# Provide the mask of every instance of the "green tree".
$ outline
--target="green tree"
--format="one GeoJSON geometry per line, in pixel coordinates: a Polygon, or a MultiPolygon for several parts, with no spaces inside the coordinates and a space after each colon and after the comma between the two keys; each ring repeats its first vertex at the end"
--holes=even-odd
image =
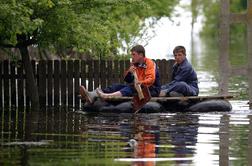
{"type": "MultiPolygon", "coordinates": [[[[201,34],[204,37],[212,37],[216,39],[217,39],[218,35],[219,24],[220,20],[219,19],[220,13],[219,8],[220,10],[220,0],[208,0],[210,1],[199,0],[203,2],[201,2],[201,9],[203,13],[202,13],[204,16],[203,28],[201,34]]],[[[230,11],[235,13],[238,12],[242,12],[246,10],[247,6],[247,0],[230,0],[230,11]]],[[[243,29],[235,29],[236,33],[235,31],[234,35],[240,35],[240,33],[243,33],[243,29]]]]}
{"type": "Polygon", "coordinates": [[[0,0],[0,47],[5,48],[19,48],[28,82],[28,94],[30,95],[33,108],[38,108],[39,104],[38,91],[35,82],[30,61],[28,46],[43,48],[64,52],[64,50],[70,49],[79,52],[87,52],[93,55],[97,54],[101,49],[107,54],[116,54],[118,48],[123,47],[122,42],[130,43],[131,39],[136,36],[141,36],[140,31],[144,24],[144,20],[149,17],[153,17],[154,21],[163,16],[170,16],[174,6],[178,3],[178,0],[117,0],[12,0],[8,1],[4,0],[0,0]]]}

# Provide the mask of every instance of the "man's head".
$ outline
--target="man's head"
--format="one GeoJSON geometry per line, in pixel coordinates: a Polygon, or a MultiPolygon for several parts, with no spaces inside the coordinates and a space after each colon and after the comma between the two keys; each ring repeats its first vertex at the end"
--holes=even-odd
{"type": "Polygon", "coordinates": [[[143,46],[141,45],[137,45],[135,46],[132,48],[131,48],[130,52],[131,50],[132,59],[132,63],[142,63],[144,59],[145,55],[145,50],[143,46]]]}
{"type": "Polygon", "coordinates": [[[184,60],[186,57],[186,50],[184,46],[176,46],[173,51],[173,52],[175,59],[175,60],[177,64],[181,64],[184,60]]]}

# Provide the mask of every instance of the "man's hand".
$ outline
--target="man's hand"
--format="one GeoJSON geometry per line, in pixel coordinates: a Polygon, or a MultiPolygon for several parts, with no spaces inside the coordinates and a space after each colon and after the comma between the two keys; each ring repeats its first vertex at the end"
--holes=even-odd
{"type": "Polygon", "coordinates": [[[136,67],[133,65],[131,66],[130,67],[128,71],[132,73],[135,71],[136,71],[136,67]]]}
{"type": "Polygon", "coordinates": [[[141,82],[137,80],[135,80],[135,84],[138,85],[142,86],[141,85],[141,82]]]}

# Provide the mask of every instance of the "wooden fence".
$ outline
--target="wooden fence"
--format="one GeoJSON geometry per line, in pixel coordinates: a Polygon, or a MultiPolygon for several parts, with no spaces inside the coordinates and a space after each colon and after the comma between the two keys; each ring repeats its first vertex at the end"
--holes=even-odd
{"type": "MultiPolygon", "coordinates": [[[[102,88],[110,85],[113,83],[123,83],[123,74],[130,64],[129,60],[118,60],[113,61],[109,60],[94,60],[90,61],[74,60],[50,60],[32,61],[33,70],[38,87],[40,104],[42,106],[67,106],[80,107],[79,90],[79,86],[84,85],[90,92],[100,85],[102,88]]],[[[0,108],[7,107],[21,107],[30,106],[30,98],[27,93],[26,86],[27,88],[27,82],[22,62],[20,61],[16,62],[15,61],[4,61],[0,61],[0,108]]],[[[174,62],[173,60],[156,60],[156,64],[158,65],[162,84],[167,83],[171,78],[171,69],[174,62]]]]}

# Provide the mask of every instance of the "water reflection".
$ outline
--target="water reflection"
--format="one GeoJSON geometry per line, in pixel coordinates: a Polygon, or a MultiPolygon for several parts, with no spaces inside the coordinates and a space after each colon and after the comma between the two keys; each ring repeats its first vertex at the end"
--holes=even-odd
{"type": "Polygon", "coordinates": [[[251,127],[252,119],[252,114],[222,113],[207,113],[203,114],[187,113],[145,114],[139,114],[135,115],[129,114],[82,114],[72,110],[62,109],[48,109],[37,112],[22,110],[9,110],[1,111],[0,125],[1,135],[0,165],[108,165],[200,165],[208,163],[210,165],[235,165],[241,163],[249,166],[252,162],[251,156],[252,152],[252,131],[251,127]]]}
{"type": "MultiPolygon", "coordinates": [[[[175,147],[171,149],[174,155],[173,157],[178,158],[190,158],[194,156],[195,150],[195,145],[197,141],[198,127],[198,115],[182,114],[176,114],[167,119],[169,122],[167,125],[167,130],[168,128],[167,134],[170,138],[171,144],[175,147]]],[[[192,164],[192,160],[179,160],[175,162],[177,163],[175,164],[192,164]]]]}
{"type": "MultiPolygon", "coordinates": [[[[158,153],[158,146],[160,139],[160,132],[159,127],[157,124],[157,118],[153,119],[153,120],[148,122],[148,119],[146,120],[143,118],[136,116],[133,120],[133,128],[134,138],[129,141],[130,146],[133,148],[133,158],[155,158],[157,153],[158,153]]],[[[137,166],[146,165],[151,166],[155,165],[155,161],[136,161],[132,163],[132,165],[137,166]]]]}
{"type": "Polygon", "coordinates": [[[220,142],[219,145],[219,156],[220,162],[219,160],[219,165],[223,165],[224,166],[229,165],[229,136],[230,138],[229,131],[229,122],[230,120],[228,115],[223,115],[221,118],[220,124],[219,135],[220,142]]]}

